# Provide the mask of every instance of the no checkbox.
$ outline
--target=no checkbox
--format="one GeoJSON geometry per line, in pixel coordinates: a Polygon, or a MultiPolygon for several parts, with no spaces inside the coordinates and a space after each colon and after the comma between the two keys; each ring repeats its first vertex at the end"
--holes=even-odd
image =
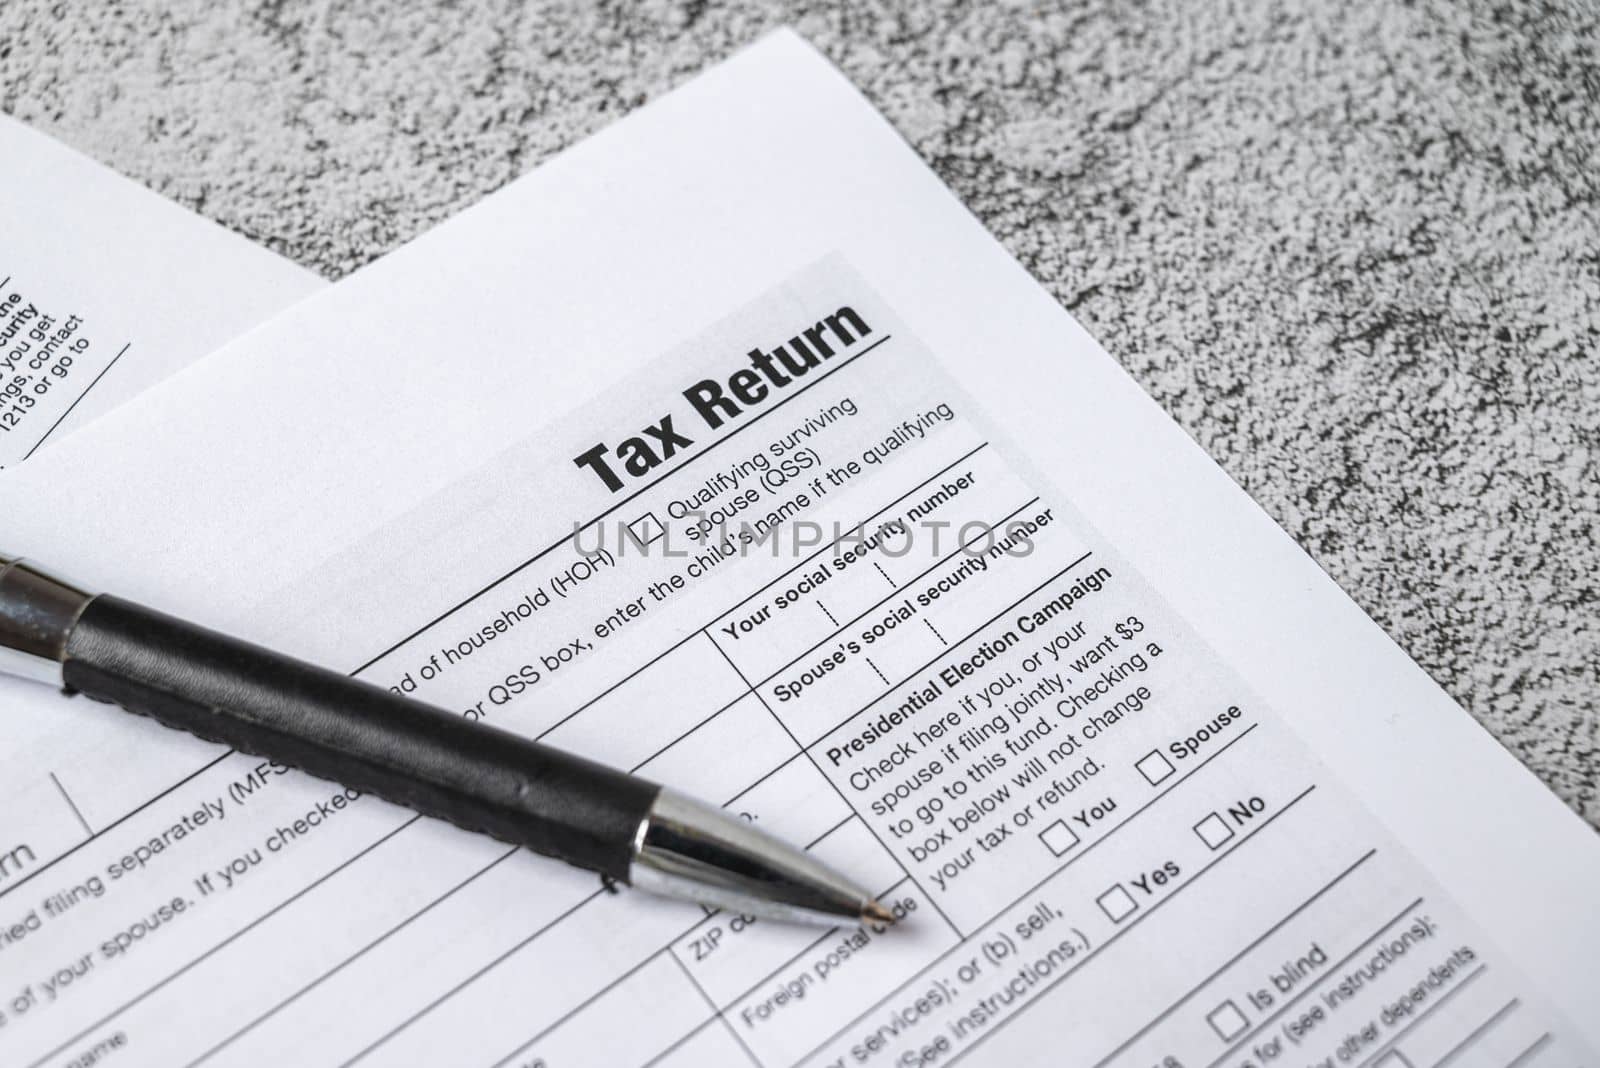
{"type": "Polygon", "coordinates": [[[1155,750],[1137,762],[1135,766],[1147,781],[1152,785],[1158,784],[1170,776],[1174,770],[1173,766],[1160,751],[1155,750]]]}
{"type": "Polygon", "coordinates": [[[1120,883],[1113,886],[1098,897],[1096,902],[1109,919],[1117,924],[1137,910],[1138,904],[1120,883]]]}
{"type": "Polygon", "coordinates": [[[1061,820],[1057,820],[1040,832],[1039,837],[1052,854],[1058,857],[1063,855],[1079,843],[1079,839],[1076,833],[1061,820]]]}
{"type": "Polygon", "coordinates": [[[665,529],[653,512],[648,512],[628,524],[628,529],[631,535],[642,545],[648,545],[661,538],[665,533],[665,529]]]}
{"type": "Polygon", "coordinates": [[[1219,1037],[1225,1041],[1230,1041],[1244,1032],[1248,1026],[1248,1020],[1231,999],[1223,1002],[1207,1015],[1207,1021],[1219,1037]]]}
{"type": "Polygon", "coordinates": [[[1212,850],[1216,850],[1234,837],[1235,832],[1218,813],[1213,812],[1202,819],[1193,829],[1203,842],[1212,850]]]}

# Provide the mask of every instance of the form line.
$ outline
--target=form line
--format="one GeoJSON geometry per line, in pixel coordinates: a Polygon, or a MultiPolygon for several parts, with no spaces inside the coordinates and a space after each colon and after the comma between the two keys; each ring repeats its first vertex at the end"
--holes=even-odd
{"type": "Polygon", "coordinates": [[[49,777],[56,787],[61,796],[80,823],[89,839],[94,838],[94,832],[79,808],[61,782],[55,772],[51,771],[49,777]]]}
{"type": "Polygon", "coordinates": [[[131,347],[131,343],[126,343],[89,384],[35,443],[23,457],[23,461],[29,459],[45,442],[66,419],[90,391],[94,389],[105,376],[131,347]]]}
{"type": "Polygon", "coordinates": [[[283,900],[195,958],[145,989],[122,1005],[103,1016],[33,1062],[29,1068],[37,1068],[87,1036],[188,972],[335,876],[423,817],[414,815],[377,839],[306,886],[283,900]]]}
{"type": "Polygon", "coordinates": [[[754,1066],[761,1068],[762,1063],[743,1038],[726,1018],[722,1011],[716,1007],[715,1003],[699,982],[674,952],[669,951],[669,955],[691,984],[700,994],[715,1014],[714,1018],[722,1023],[730,1035],[739,1045],[754,1066]]]}
{"type": "Polygon", "coordinates": [[[1432,1068],[1443,1068],[1520,1006],[1520,998],[1514,997],[1470,1032],[1459,1042],[1449,1050],[1434,1064],[1432,1068]]]}
{"type": "Polygon", "coordinates": [[[340,1068],[347,1068],[364,1058],[483,975],[594,901],[607,894],[603,887],[591,892],[468,976],[399,1023],[391,1028],[341,1064],[340,1068]]]}
{"type": "Polygon", "coordinates": [[[1550,1032],[1545,1032],[1528,1047],[1509,1062],[1505,1068],[1516,1068],[1525,1063],[1545,1047],[1552,1039],[1550,1032]]]}
{"type": "Polygon", "coordinates": [[[353,953],[256,1017],[197,1057],[187,1063],[186,1068],[191,1068],[204,1062],[308,993],[368,953],[515,854],[519,849],[512,848],[504,851],[488,864],[483,866],[436,897],[421,909],[408,915],[353,953]]]}
{"type": "Polygon", "coordinates": [[[695,1027],[658,1052],[648,1061],[644,1063],[643,1068],[653,1068],[708,1028],[720,1022],[718,1017],[713,1016],[705,1019],[695,1027]]]}
{"type": "Polygon", "coordinates": [[[0,891],[0,899],[17,890],[34,878],[75,854],[81,849],[168,796],[232,755],[234,751],[230,749],[223,752],[115,820],[90,837],[59,854],[0,891]]]}
{"type": "Polygon", "coordinates": [[[1441,997],[1434,1001],[1419,1013],[1413,1016],[1381,1046],[1357,1068],[1369,1068],[1398,1043],[1414,1027],[1425,1019],[1435,1010],[1446,1004],[1458,993],[1487,971],[1488,965],[1484,963],[1469,973],[1441,997]]]}

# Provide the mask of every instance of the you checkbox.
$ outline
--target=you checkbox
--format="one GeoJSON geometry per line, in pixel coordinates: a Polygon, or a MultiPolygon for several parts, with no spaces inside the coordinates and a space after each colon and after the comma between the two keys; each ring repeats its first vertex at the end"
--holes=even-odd
{"type": "Polygon", "coordinates": [[[1248,1026],[1248,1019],[1231,999],[1223,1002],[1206,1015],[1207,1021],[1219,1037],[1225,1041],[1230,1041],[1243,1033],[1248,1026]]]}
{"type": "Polygon", "coordinates": [[[1159,750],[1155,750],[1137,762],[1135,766],[1147,781],[1152,785],[1158,784],[1170,776],[1174,770],[1173,766],[1159,750]]]}
{"type": "Polygon", "coordinates": [[[1061,820],[1057,820],[1039,833],[1039,838],[1055,857],[1063,855],[1079,844],[1079,836],[1061,820]]]}
{"type": "Polygon", "coordinates": [[[1118,924],[1138,909],[1138,904],[1119,882],[1100,895],[1095,901],[1110,920],[1118,924]]]}
{"type": "Polygon", "coordinates": [[[664,536],[666,530],[653,512],[648,512],[628,524],[628,529],[631,535],[642,545],[648,545],[664,536]]]}
{"type": "Polygon", "coordinates": [[[1234,837],[1235,832],[1218,813],[1212,811],[1192,828],[1199,838],[1212,850],[1216,850],[1234,837]]]}

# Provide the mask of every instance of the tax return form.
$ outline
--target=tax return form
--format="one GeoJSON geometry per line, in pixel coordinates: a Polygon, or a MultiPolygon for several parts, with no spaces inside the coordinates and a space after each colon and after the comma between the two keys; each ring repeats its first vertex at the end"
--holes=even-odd
{"type": "Polygon", "coordinates": [[[1406,657],[995,242],[842,77],[794,34],[776,34],[0,478],[7,541],[91,582],[693,792],[802,844],[869,882],[902,918],[897,925],[816,932],[614,892],[588,875],[112,710],[42,692],[7,708],[0,884],[0,1060],[9,1065],[1125,1065],[1200,1068],[1594,1064],[1600,842],[1406,657]]]}
{"type": "Polygon", "coordinates": [[[325,284],[316,275],[171,202],[15,120],[0,113],[0,207],[6,217],[0,232],[0,468],[13,466],[122,401],[204,355],[325,284]]]}

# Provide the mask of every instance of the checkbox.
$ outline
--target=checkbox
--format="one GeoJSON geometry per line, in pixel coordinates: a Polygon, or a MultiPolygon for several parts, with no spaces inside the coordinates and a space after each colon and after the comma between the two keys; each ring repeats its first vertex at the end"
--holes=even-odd
{"type": "Polygon", "coordinates": [[[1401,1053],[1397,1050],[1391,1049],[1385,1053],[1374,1062],[1373,1068],[1413,1068],[1412,1063],[1401,1053]]]}
{"type": "Polygon", "coordinates": [[[1137,762],[1135,766],[1147,781],[1153,786],[1163,781],[1173,773],[1174,769],[1172,765],[1158,749],[1152,752],[1137,762]]]}
{"type": "Polygon", "coordinates": [[[1054,856],[1060,857],[1079,844],[1079,839],[1076,833],[1061,820],[1057,820],[1039,833],[1039,838],[1054,856]]]}
{"type": "Polygon", "coordinates": [[[1195,833],[1211,850],[1216,850],[1234,837],[1235,832],[1218,813],[1212,812],[1193,827],[1195,833]]]}
{"type": "Polygon", "coordinates": [[[648,512],[628,524],[628,530],[641,546],[648,545],[664,536],[666,530],[653,512],[648,512]]]}
{"type": "Polygon", "coordinates": [[[1230,1041],[1243,1033],[1248,1028],[1248,1020],[1231,999],[1223,1002],[1207,1015],[1207,1021],[1219,1037],[1225,1041],[1230,1041]]]}
{"type": "Polygon", "coordinates": [[[1120,883],[1113,886],[1098,897],[1096,902],[1109,919],[1117,924],[1137,910],[1138,904],[1120,883]]]}

